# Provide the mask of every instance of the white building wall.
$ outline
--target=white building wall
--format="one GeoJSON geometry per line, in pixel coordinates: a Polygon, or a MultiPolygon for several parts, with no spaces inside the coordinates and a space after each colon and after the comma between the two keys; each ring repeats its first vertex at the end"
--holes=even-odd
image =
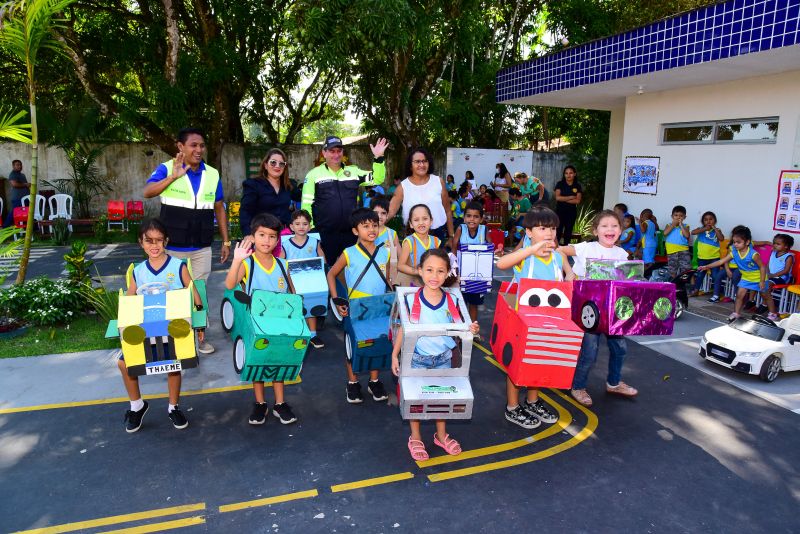
{"type": "Polygon", "coordinates": [[[604,206],[610,207],[617,203],[620,192],[620,185],[616,177],[621,175],[617,170],[622,168],[624,164],[624,160],[622,155],[625,120],[625,107],[611,110],[609,132],[609,141],[607,159],[606,181],[604,195],[604,206]]]}
{"type": "MultiPolygon", "coordinates": [[[[687,222],[693,227],[699,226],[702,212],[709,210],[716,213],[720,227],[728,238],[732,226],[743,224],[751,228],[755,240],[768,240],[777,231],[771,230],[780,170],[793,168],[795,147],[799,129],[800,105],[797,90],[800,85],[800,70],[777,75],[756,77],[731,82],[629,97],[626,104],[621,159],[614,163],[609,147],[609,171],[604,205],[610,207],[617,202],[625,202],[636,217],[645,208],[652,208],[662,228],[670,219],[671,208],[677,203],[687,207],[687,222]],[[664,123],[761,117],[779,117],[779,130],[776,144],[659,145],[660,126],[664,123]],[[659,156],[661,160],[657,196],[622,193],[623,159],[628,156],[659,156]]],[[[613,144],[614,118],[612,114],[611,139],[613,144]]]]}

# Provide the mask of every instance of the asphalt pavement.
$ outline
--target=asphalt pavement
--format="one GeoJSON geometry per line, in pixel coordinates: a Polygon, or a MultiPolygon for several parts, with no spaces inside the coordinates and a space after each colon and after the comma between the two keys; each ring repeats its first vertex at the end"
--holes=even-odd
{"type": "MultiPolygon", "coordinates": [[[[591,376],[589,390],[596,402],[591,409],[581,408],[561,391],[545,390],[542,397],[560,414],[559,422],[527,431],[504,421],[505,379],[486,350],[475,351],[470,375],[476,398],[472,420],[448,424],[448,431],[463,444],[464,454],[451,458],[432,445],[433,424],[422,424],[432,461],[413,463],[407,452],[408,425],[401,420],[394,395],[388,403],[346,403],[341,329],[330,319],[320,334],[328,346],[308,352],[300,383],[287,386],[287,397],[300,421],[286,427],[273,417],[261,428],[246,424],[253,398],[248,384],[241,384],[231,368],[231,344],[215,319],[207,332],[218,352],[201,358],[200,368],[186,371],[181,405],[191,423],[186,430],[174,430],[166,416],[165,379],[153,376],[140,380],[151,407],[138,434],[126,434],[122,419],[128,405],[112,356],[106,351],[0,361],[0,531],[91,532],[112,531],[149,532],[178,529],[214,532],[441,532],[444,528],[465,532],[554,529],[572,532],[796,532],[800,527],[795,515],[800,497],[800,439],[797,415],[775,400],[733,383],[744,376],[703,361],[684,344],[715,323],[689,315],[680,320],[671,339],[640,339],[644,344],[630,342],[623,378],[641,391],[633,401],[604,393],[605,347],[591,376]]],[[[123,246],[98,259],[105,275],[130,261],[123,246]]],[[[224,273],[215,271],[209,282],[211,318],[216,319],[224,273]]],[[[490,295],[479,319],[486,331],[492,321],[494,297],[490,295]]],[[[794,376],[781,376],[773,385],[793,386],[794,376]]],[[[391,391],[391,378],[385,370],[381,376],[391,391]]]]}

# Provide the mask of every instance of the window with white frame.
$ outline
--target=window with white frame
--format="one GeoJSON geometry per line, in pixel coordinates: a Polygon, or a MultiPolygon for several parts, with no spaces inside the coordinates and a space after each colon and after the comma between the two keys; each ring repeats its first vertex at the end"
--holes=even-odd
{"type": "Polygon", "coordinates": [[[777,117],[769,117],[765,118],[739,119],[662,124],[661,131],[661,144],[714,144],[759,143],[775,144],[777,140],[779,121],[777,117]]]}

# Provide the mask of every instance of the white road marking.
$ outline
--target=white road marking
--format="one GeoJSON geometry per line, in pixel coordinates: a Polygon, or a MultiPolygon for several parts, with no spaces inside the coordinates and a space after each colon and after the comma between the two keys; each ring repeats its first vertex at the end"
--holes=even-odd
{"type": "Polygon", "coordinates": [[[111,254],[120,244],[110,244],[105,246],[105,247],[95,254],[93,258],[96,260],[105,258],[111,254]]]}
{"type": "Polygon", "coordinates": [[[643,345],[650,345],[664,343],[669,343],[685,341],[690,341],[702,339],[702,336],[692,336],[694,337],[672,338],[668,338],[646,341],[637,341],[638,344],[643,345]]]}

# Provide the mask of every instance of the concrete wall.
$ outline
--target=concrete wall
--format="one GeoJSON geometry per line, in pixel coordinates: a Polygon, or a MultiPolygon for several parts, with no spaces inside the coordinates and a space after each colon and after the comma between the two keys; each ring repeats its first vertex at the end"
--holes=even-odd
{"type": "MultiPolygon", "coordinates": [[[[782,169],[792,169],[800,114],[797,97],[797,88],[800,84],[800,70],[776,75],[751,78],[738,81],[629,97],[626,103],[621,160],[613,167],[609,157],[605,206],[610,207],[618,201],[625,202],[633,214],[638,215],[643,208],[652,208],[662,227],[670,220],[671,208],[677,203],[687,207],[687,222],[693,227],[699,225],[701,214],[707,210],[715,211],[721,229],[728,237],[733,226],[740,224],[749,226],[756,240],[769,240],[775,232],[772,227],[778,179],[782,169]],[[692,121],[769,117],[780,117],[777,144],[660,145],[660,124],[692,121]],[[621,192],[625,156],[659,156],[661,160],[657,196],[621,192]]],[[[612,135],[615,122],[612,114],[612,135]]]]}
{"type": "MultiPolygon", "coordinates": [[[[107,201],[111,199],[142,199],[142,190],[147,179],[157,166],[172,157],[155,146],[142,143],[115,143],[106,148],[98,160],[99,171],[108,177],[112,191],[95,199],[92,204],[94,213],[104,213],[107,201]]],[[[223,147],[220,168],[226,199],[239,200],[241,193],[241,185],[245,175],[245,146],[229,144],[223,147]]],[[[316,165],[320,152],[320,145],[287,145],[282,147],[289,157],[289,177],[301,184],[308,171],[316,165]]],[[[39,150],[39,169],[40,189],[51,189],[41,181],[70,177],[70,168],[62,150],[45,146],[39,150]]],[[[534,158],[534,174],[541,177],[550,190],[560,177],[562,169],[566,163],[564,154],[537,152],[534,158]]],[[[15,159],[23,160],[23,173],[30,178],[30,146],[19,143],[0,143],[0,178],[6,177],[11,170],[11,162],[15,159]]],[[[371,166],[372,154],[368,145],[348,145],[345,150],[350,162],[368,170],[371,166]]],[[[159,206],[158,199],[145,200],[145,209],[148,214],[156,214],[159,206]]],[[[443,169],[446,161],[445,152],[434,154],[436,169],[443,169]]],[[[394,165],[389,153],[387,174],[394,167],[402,169],[401,161],[394,165]]],[[[4,199],[8,199],[8,187],[4,179],[0,185],[0,192],[4,192],[4,199]]],[[[389,174],[387,182],[392,180],[389,174]]],[[[6,210],[9,202],[5,202],[6,210]]]]}

